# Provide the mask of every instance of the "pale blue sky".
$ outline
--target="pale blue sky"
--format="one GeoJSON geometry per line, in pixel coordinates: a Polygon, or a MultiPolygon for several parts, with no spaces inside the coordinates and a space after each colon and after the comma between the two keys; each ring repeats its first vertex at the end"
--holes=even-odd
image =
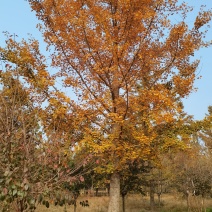
{"type": "MultiPolygon", "coordinates": [[[[36,29],[36,25],[38,22],[34,14],[31,10],[26,0],[0,0],[0,46],[4,46],[4,41],[5,39],[2,33],[4,31],[17,34],[19,37],[19,39],[28,37],[28,33],[32,34],[32,36],[40,41],[42,51],[45,51],[45,46],[42,42],[42,37],[40,32],[36,29]]],[[[202,119],[207,111],[207,107],[212,104],[212,47],[205,49],[199,51],[196,55],[201,61],[198,72],[203,78],[199,80],[196,80],[195,85],[198,89],[198,91],[191,94],[188,98],[184,100],[185,110],[189,115],[194,115],[195,119],[202,119]]],[[[212,8],[212,0],[187,0],[188,3],[195,6],[194,14],[198,11],[199,5],[202,4],[206,5],[206,8],[212,8]]],[[[212,40],[212,29],[210,29],[207,38],[212,40]]],[[[194,15],[188,16],[188,20],[190,23],[194,19],[194,15]]],[[[175,21],[178,22],[178,20],[175,21]]]]}

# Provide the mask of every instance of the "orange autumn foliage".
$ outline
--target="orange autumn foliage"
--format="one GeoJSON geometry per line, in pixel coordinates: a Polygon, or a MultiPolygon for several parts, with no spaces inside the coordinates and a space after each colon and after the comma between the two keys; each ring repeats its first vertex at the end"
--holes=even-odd
{"type": "MultiPolygon", "coordinates": [[[[186,16],[192,9],[184,3],[178,4],[178,0],[104,0],[27,0],[41,22],[38,26],[43,33],[44,39],[52,53],[51,58],[51,64],[57,71],[49,80],[50,85],[52,80],[63,79],[63,87],[71,87],[70,91],[74,90],[78,100],[74,102],[67,102],[77,116],[74,120],[74,126],[80,125],[83,132],[83,138],[79,141],[79,146],[89,151],[94,155],[101,158],[100,164],[106,172],[115,173],[124,168],[126,163],[137,158],[147,160],[156,158],[158,146],[165,147],[179,143],[178,139],[172,141],[165,139],[161,142],[157,143],[158,133],[156,128],[175,123],[182,123],[179,119],[182,110],[181,99],[189,95],[192,90],[199,61],[193,58],[194,52],[209,45],[204,39],[206,33],[205,28],[211,18],[211,11],[201,11],[192,26],[186,24],[186,16]],[[171,15],[181,14],[182,20],[176,24],[172,22],[171,15]]],[[[53,117],[66,115],[66,107],[59,107],[53,117]]],[[[60,105],[56,93],[55,98],[50,100],[50,104],[60,105]]],[[[108,211],[119,211],[115,209],[111,205],[108,211]]],[[[67,133],[68,124],[62,127],[67,133]]],[[[44,75],[40,74],[41,79],[47,79],[44,75]]]]}
{"type": "Polygon", "coordinates": [[[127,0],[111,0],[105,1],[97,0],[71,1],[43,0],[39,1],[29,0],[31,7],[42,22],[39,26],[49,47],[54,46],[52,57],[52,66],[59,69],[54,77],[63,77],[64,86],[73,88],[79,98],[77,104],[82,108],[80,116],[85,117],[93,122],[92,127],[85,128],[85,136],[82,143],[92,152],[101,157],[112,165],[112,170],[120,169],[127,161],[133,158],[140,158],[147,159],[152,157],[151,153],[152,143],[158,134],[154,131],[155,126],[166,123],[174,122],[182,109],[178,104],[180,99],[186,96],[192,91],[195,74],[199,61],[192,58],[193,53],[200,48],[208,44],[201,41],[205,33],[199,29],[209,22],[211,17],[211,11],[201,12],[197,18],[193,28],[189,27],[183,19],[177,24],[172,24],[170,14],[181,13],[184,18],[191,8],[184,4],[178,5],[177,1],[127,0]],[[125,131],[130,130],[131,139],[126,140],[125,131]]]}

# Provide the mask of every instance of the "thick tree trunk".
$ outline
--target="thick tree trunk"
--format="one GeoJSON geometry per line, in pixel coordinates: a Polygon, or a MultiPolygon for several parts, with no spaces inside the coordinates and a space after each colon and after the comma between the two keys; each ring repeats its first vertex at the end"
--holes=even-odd
{"type": "Polygon", "coordinates": [[[110,196],[108,212],[119,212],[120,210],[120,201],[119,203],[120,199],[120,178],[119,174],[115,172],[111,175],[110,184],[110,196]]]}

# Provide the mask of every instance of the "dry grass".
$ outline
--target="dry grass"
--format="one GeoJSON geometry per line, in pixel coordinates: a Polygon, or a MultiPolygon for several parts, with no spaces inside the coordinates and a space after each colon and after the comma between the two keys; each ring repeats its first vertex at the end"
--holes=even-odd
{"type": "MultiPolygon", "coordinates": [[[[77,202],[77,212],[103,212],[107,211],[107,204],[108,206],[109,197],[80,197],[77,202]],[[81,201],[86,201],[84,200],[88,200],[89,204],[89,207],[83,207],[78,203],[81,201]]],[[[50,205],[49,209],[48,209],[43,206],[39,206],[37,211],[40,212],[63,212],[64,210],[64,205],[63,207],[59,206],[54,206],[50,205]]],[[[71,206],[66,206],[67,212],[73,212],[74,210],[74,206],[73,205],[71,206]]]]}
{"type": "MultiPolygon", "coordinates": [[[[109,199],[109,197],[80,197],[77,203],[78,203],[77,208],[77,212],[107,212],[107,208],[109,199]],[[89,207],[82,207],[78,202],[88,200],[89,202],[89,207]]],[[[187,211],[186,202],[185,200],[177,195],[169,195],[165,194],[167,195],[163,195],[161,199],[162,205],[159,209],[156,205],[156,207],[155,212],[185,212],[187,211]]],[[[149,204],[149,197],[143,197],[140,195],[130,195],[126,197],[126,212],[145,212],[150,211],[149,204]]],[[[48,209],[42,206],[40,206],[37,211],[40,212],[64,212],[64,207],[57,206],[57,207],[52,206],[48,209]]],[[[198,198],[196,198],[191,200],[192,205],[191,212],[199,212],[201,207],[201,200],[198,198]]],[[[205,200],[205,204],[207,208],[212,208],[212,199],[205,200]]],[[[67,212],[73,212],[74,210],[73,206],[67,206],[67,212]]],[[[121,205],[121,200],[120,203],[121,205]]]]}
{"type": "MultiPolygon", "coordinates": [[[[80,197],[77,202],[77,212],[107,212],[108,200],[109,202],[109,197],[88,197],[84,196],[86,197],[80,197]],[[89,207],[83,207],[78,203],[81,201],[86,201],[84,200],[88,200],[89,204],[89,207]]],[[[157,205],[154,211],[157,212],[187,212],[186,202],[183,198],[176,194],[177,195],[164,194],[161,199],[162,206],[158,209],[157,205]]],[[[150,211],[149,204],[149,197],[143,197],[140,195],[135,194],[133,195],[128,195],[126,198],[126,212],[145,212],[150,211]]],[[[39,212],[64,212],[64,205],[63,207],[50,205],[51,206],[47,209],[45,206],[39,205],[36,211],[39,212]]],[[[196,197],[192,197],[191,202],[191,207],[192,205],[190,212],[198,212],[202,211],[201,208],[201,199],[196,197]]],[[[208,208],[207,212],[212,212],[212,203],[212,199],[208,199],[204,201],[207,208],[208,208]],[[210,211],[209,209],[210,207],[211,209],[210,211]]],[[[72,212],[74,211],[74,207],[72,206],[67,206],[66,212],[72,212]]],[[[121,199],[120,201],[120,206],[121,204],[121,199]]],[[[156,202],[157,204],[157,199],[156,202]]]]}

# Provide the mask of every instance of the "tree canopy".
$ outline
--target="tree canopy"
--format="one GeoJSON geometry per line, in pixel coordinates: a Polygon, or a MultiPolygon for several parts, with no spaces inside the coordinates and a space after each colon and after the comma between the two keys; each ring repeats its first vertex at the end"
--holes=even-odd
{"type": "MultiPolygon", "coordinates": [[[[20,46],[10,40],[5,50],[1,50],[4,58],[21,66],[25,65],[22,74],[33,88],[40,92],[39,97],[49,92],[54,98],[48,98],[49,105],[56,107],[52,118],[58,127],[62,126],[61,135],[64,139],[64,143],[69,142],[79,130],[78,125],[83,131],[83,135],[77,144],[82,148],[86,148],[92,155],[100,158],[100,164],[104,171],[111,174],[111,200],[109,206],[109,211],[119,211],[117,201],[120,191],[119,171],[123,169],[128,162],[136,159],[149,160],[157,160],[157,146],[169,147],[182,142],[179,136],[173,138],[157,140],[159,129],[163,129],[177,122],[180,123],[180,115],[183,110],[181,100],[193,90],[193,86],[199,61],[194,59],[194,52],[210,44],[203,40],[207,30],[206,26],[211,18],[211,11],[201,10],[192,26],[188,26],[185,19],[192,9],[185,3],[180,3],[176,0],[171,1],[165,0],[82,0],[78,1],[60,0],[27,0],[41,22],[38,27],[43,33],[44,39],[51,52],[51,66],[56,69],[56,73],[51,74],[51,70],[44,64],[44,57],[39,53],[36,41],[32,40],[30,44],[23,42],[20,46]],[[59,92],[51,92],[47,86],[54,87],[54,81],[58,79],[63,80],[63,87],[70,87],[78,98],[78,101],[71,101],[59,92]],[[76,129],[70,133],[68,121],[68,110],[77,115],[72,120],[76,129]],[[172,22],[172,18],[179,13],[183,19],[176,24],[172,22]],[[63,135],[69,135],[66,139],[63,135]]],[[[44,126],[49,123],[45,122],[44,126]]]]}

